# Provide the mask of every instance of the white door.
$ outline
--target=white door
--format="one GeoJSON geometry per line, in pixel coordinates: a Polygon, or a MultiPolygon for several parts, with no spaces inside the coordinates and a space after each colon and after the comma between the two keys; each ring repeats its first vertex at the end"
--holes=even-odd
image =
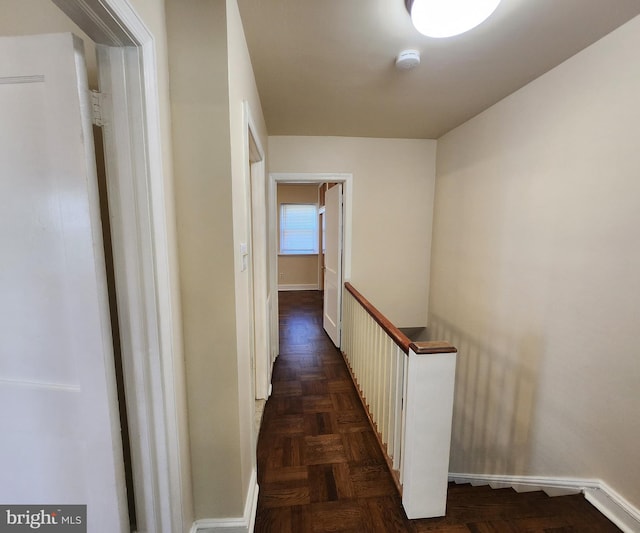
{"type": "Polygon", "coordinates": [[[340,348],[341,305],[342,295],[342,227],[343,223],[342,198],[342,184],[337,184],[327,191],[325,197],[325,257],[323,327],[336,346],[340,348]]]}
{"type": "Polygon", "coordinates": [[[0,38],[0,380],[0,502],[8,504],[87,504],[87,531],[118,532],[128,528],[107,293],[87,84],[81,41],[70,34],[0,38]]]}

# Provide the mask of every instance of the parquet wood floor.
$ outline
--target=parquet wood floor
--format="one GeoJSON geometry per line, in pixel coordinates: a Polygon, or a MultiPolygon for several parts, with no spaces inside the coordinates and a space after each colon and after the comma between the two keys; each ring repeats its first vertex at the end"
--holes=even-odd
{"type": "Polygon", "coordinates": [[[258,444],[258,471],[259,495],[255,531],[268,533],[375,532],[489,532],[602,533],[619,531],[580,495],[550,498],[541,492],[519,494],[510,489],[493,490],[489,488],[450,484],[446,516],[442,518],[409,521],[406,517],[394,484],[342,357],[322,329],[322,296],[318,291],[280,292],[280,354],[274,366],[272,395],[266,404],[258,444]]]}

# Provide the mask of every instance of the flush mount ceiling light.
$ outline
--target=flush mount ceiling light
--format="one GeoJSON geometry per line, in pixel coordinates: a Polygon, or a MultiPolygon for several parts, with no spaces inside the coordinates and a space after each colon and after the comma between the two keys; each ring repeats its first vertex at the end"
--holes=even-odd
{"type": "Polygon", "coordinates": [[[412,21],[417,30],[424,35],[437,38],[449,37],[463,33],[477,26],[489,17],[495,10],[501,0],[405,0],[405,4],[411,16],[412,21]]]}

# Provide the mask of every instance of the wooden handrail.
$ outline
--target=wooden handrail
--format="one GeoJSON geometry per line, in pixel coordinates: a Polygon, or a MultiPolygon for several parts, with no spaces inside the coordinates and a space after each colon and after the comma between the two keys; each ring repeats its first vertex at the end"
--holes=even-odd
{"type": "Polygon", "coordinates": [[[386,318],[378,309],[374,306],[348,282],[345,282],[345,287],[368,313],[382,328],[403,351],[404,353],[408,354],[412,341],[386,318]]]}
{"type": "Polygon", "coordinates": [[[403,351],[407,355],[410,348],[417,354],[422,355],[440,353],[456,353],[457,349],[449,343],[443,341],[413,342],[401,331],[394,325],[372,304],[358,291],[348,282],[344,282],[347,290],[403,351]]]}

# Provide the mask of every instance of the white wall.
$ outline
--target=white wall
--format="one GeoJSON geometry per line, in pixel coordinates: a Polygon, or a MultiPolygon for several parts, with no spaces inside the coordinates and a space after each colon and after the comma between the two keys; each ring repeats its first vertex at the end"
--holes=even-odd
{"type": "Polygon", "coordinates": [[[227,14],[224,0],[205,2],[182,2],[174,0],[166,2],[174,166],[181,295],[187,387],[190,443],[195,519],[242,515],[244,497],[242,472],[240,382],[238,362],[233,219],[233,190],[231,160],[227,35],[227,14]]]}
{"type": "Polygon", "coordinates": [[[306,173],[353,173],[352,284],[397,326],[417,326],[426,324],[427,310],[433,195],[435,175],[435,141],[418,140],[324,137],[269,136],[269,171],[273,173],[295,172],[306,173]]]}
{"type": "Polygon", "coordinates": [[[640,17],[636,19],[439,140],[431,278],[430,323],[434,335],[451,341],[460,349],[451,466],[453,472],[516,474],[602,479],[636,506],[640,506],[640,453],[640,345],[637,334],[640,323],[640,65],[640,17]]]}
{"type": "Polygon", "coordinates": [[[265,146],[267,141],[266,130],[241,23],[236,0],[217,0],[185,3],[177,0],[167,0],[167,12],[174,164],[183,320],[195,519],[242,518],[248,498],[253,492],[250,482],[256,466],[253,409],[255,398],[251,366],[252,331],[250,282],[248,270],[243,270],[240,243],[249,243],[249,155],[246,141],[245,106],[247,102],[255,124],[257,141],[265,146]]]}
{"type": "MultiPolygon", "coordinates": [[[[254,409],[255,395],[252,366],[250,360],[255,328],[261,326],[253,323],[253,298],[248,270],[242,270],[242,257],[239,252],[241,243],[250,243],[250,238],[251,180],[249,176],[249,153],[247,141],[247,127],[245,116],[245,101],[254,122],[256,141],[264,151],[267,145],[267,132],[237,3],[237,0],[226,0],[228,61],[229,65],[229,111],[232,183],[235,280],[237,360],[240,439],[239,446],[242,470],[241,477],[244,506],[253,488],[249,484],[252,474],[256,468],[256,442],[254,434],[254,409]]],[[[253,174],[253,180],[260,180],[253,188],[266,190],[265,175],[253,174]]],[[[266,227],[265,211],[261,220],[255,212],[253,223],[255,227],[266,227]]],[[[262,235],[264,243],[253,242],[253,251],[266,250],[266,231],[262,235]]],[[[226,481],[223,477],[217,480],[217,491],[226,491],[226,481]]],[[[266,252],[258,260],[266,262],[266,252]]],[[[253,286],[259,286],[254,273],[253,286]]],[[[266,278],[262,288],[266,292],[266,278]]],[[[268,354],[254,354],[266,358],[268,354]]]]}

